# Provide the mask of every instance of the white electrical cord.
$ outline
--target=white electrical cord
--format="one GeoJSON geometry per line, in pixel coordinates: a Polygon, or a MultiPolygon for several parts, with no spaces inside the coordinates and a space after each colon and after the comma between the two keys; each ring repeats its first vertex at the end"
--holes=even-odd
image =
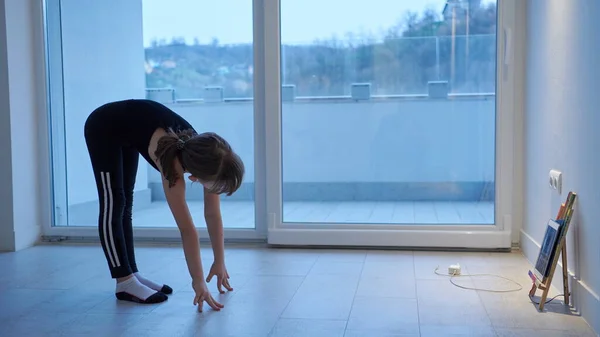
{"type": "Polygon", "coordinates": [[[438,272],[440,266],[437,266],[434,272],[436,275],[445,276],[450,276],[450,282],[455,286],[463,289],[472,290],[491,292],[495,293],[499,293],[516,292],[522,290],[523,288],[519,283],[515,281],[502,276],[491,274],[443,274],[438,272]],[[491,289],[486,289],[467,287],[457,284],[452,279],[459,276],[467,276],[471,277],[484,276],[488,276],[497,277],[511,282],[517,285],[518,289],[499,290],[491,289]]]}

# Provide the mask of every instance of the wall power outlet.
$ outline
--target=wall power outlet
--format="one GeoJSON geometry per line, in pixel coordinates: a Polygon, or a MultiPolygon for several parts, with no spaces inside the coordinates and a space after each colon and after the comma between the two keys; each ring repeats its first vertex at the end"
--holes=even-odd
{"type": "Polygon", "coordinates": [[[552,189],[557,190],[558,193],[561,194],[562,186],[562,172],[558,171],[559,170],[552,169],[549,173],[549,184],[552,189]]]}

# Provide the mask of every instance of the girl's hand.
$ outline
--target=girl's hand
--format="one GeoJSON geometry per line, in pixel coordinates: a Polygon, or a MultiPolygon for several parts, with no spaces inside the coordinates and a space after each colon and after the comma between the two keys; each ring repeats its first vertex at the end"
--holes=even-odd
{"type": "Polygon", "coordinates": [[[211,267],[209,274],[206,280],[207,284],[211,280],[213,276],[217,276],[217,287],[220,293],[226,293],[222,289],[222,285],[229,291],[233,291],[233,289],[230,285],[229,280],[229,276],[224,263],[214,262],[211,267]]]}
{"type": "Polygon", "coordinates": [[[201,312],[203,311],[203,306],[205,300],[214,310],[218,311],[225,306],[215,300],[214,299],[208,289],[206,284],[203,279],[195,282],[192,282],[192,286],[195,292],[194,305],[198,305],[198,311],[201,312]]]}

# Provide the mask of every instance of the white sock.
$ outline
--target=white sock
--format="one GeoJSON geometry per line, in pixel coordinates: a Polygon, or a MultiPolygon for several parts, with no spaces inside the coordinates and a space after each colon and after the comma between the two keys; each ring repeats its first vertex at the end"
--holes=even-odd
{"type": "Polygon", "coordinates": [[[145,286],[157,291],[161,291],[163,287],[163,285],[160,285],[152,281],[145,278],[138,273],[140,272],[137,272],[133,274],[139,281],[141,284],[145,285],[145,286]]]}
{"type": "Polygon", "coordinates": [[[127,280],[119,283],[117,283],[116,289],[116,293],[120,293],[124,292],[134,296],[144,301],[157,292],[157,291],[150,288],[144,285],[135,277],[132,277],[127,280]]]}

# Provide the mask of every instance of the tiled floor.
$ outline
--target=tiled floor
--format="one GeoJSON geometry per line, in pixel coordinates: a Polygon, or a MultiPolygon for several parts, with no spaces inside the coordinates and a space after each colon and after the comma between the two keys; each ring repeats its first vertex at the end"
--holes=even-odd
{"type": "MultiPolygon", "coordinates": [[[[176,291],[167,302],[157,305],[137,305],[117,302],[113,295],[114,285],[107,275],[106,264],[99,246],[70,246],[39,246],[16,253],[0,253],[0,336],[166,336],[271,336],[312,336],[317,337],[368,336],[595,336],[583,319],[572,313],[559,301],[547,305],[545,312],[539,314],[527,296],[529,263],[518,253],[471,253],[316,250],[293,250],[235,246],[227,247],[227,265],[235,291],[218,296],[214,283],[208,284],[225,307],[219,313],[206,308],[204,313],[198,313],[192,303],[192,293],[181,247],[141,247],[137,249],[138,263],[147,277],[172,285],[176,291]],[[519,282],[524,289],[515,293],[494,293],[463,289],[453,286],[446,277],[433,274],[436,266],[444,267],[455,262],[461,263],[464,273],[496,273],[519,282]]],[[[514,287],[505,281],[489,277],[460,277],[454,282],[466,286],[500,290],[514,287]]],[[[212,261],[211,249],[202,249],[206,270],[212,261]]]]}
{"type": "MultiPolygon", "coordinates": [[[[429,224],[494,224],[494,202],[489,202],[284,202],[284,222],[356,223],[429,224]]],[[[254,202],[224,201],[222,205],[222,210],[225,226],[229,228],[254,228],[254,202]]],[[[174,227],[175,224],[166,202],[156,202],[150,207],[141,211],[134,212],[134,225],[144,227],[174,227]]],[[[70,214],[73,226],[96,226],[98,214],[87,212],[83,214],[70,214]]],[[[203,202],[190,202],[190,208],[195,221],[199,227],[205,226],[203,215],[203,202]]]]}

